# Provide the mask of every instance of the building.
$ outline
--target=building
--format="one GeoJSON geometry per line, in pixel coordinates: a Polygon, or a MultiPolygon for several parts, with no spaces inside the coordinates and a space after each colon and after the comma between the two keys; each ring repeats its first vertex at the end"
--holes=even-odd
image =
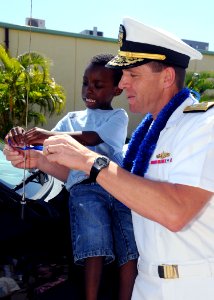
{"type": "Polygon", "coordinates": [[[189,45],[197,50],[198,50],[201,51],[199,50],[208,51],[209,49],[209,43],[197,41],[188,40],[184,39],[182,39],[183,41],[189,45]]]}
{"type": "Polygon", "coordinates": [[[25,23],[26,25],[35,27],[44,28],[45,28],[45,20],[33,18],[26,18],[25,23]]]}
{"type": "Polygon", "coordinates": [[[102,37],[103,36],[103,32],[97,30],[97,27],[93,27],[93,30],[87,30],[87,29],[83,31],[80,32],[80,34],[82,34],[94,36],[101,36],[102,37]]]}

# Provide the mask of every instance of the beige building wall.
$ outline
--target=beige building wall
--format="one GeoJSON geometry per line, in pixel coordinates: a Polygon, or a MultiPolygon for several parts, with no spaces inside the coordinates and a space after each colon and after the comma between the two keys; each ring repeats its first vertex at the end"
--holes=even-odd
{"type": "MultiPolygon", "coordinates": [[[[11,56],[16,56],[31,51],[36,51],[46,56],[52,61],[51,70],[51,74],[55,79],[56,82],[64,87],[67,101],[66,106],[63,112],[60,116],[54,116],[50,118],[47,118],[48,123],[44,125],[44,128],[51,129],[56,123],[60,119],[69,111],[80,110],[85,108],[81,98],[81,88],[83,72],[91,57],[100,53],[111,53],[116,54],[118,49],[118,44],[116,39],[86,36],[85,35],[38,28],[31,28],[27,26],[22,26],[4,23],[0,23],[0,43],[3,45],[8,47],[11,56]]],[[[136,127],[138,125],[142,118],[140,114],[134,114],[129,112],[127,101],[124,93],[118,97],[116,97],[113,103],[113,107],[123,107],[129,115],[129,123],[128,136],[130,137],[131,133],[136,127]]],[[[204,57],[202,61],[191,61],[189,67],[189,71],[199,72],[202,71],[214,71],[214,52],[203,52],[204,57]]]]}

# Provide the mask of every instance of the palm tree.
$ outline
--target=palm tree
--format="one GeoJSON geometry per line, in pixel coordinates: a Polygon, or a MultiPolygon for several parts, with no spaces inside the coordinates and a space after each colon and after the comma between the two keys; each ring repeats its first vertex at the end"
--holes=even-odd
{"type": "Polygon", "coordinates": [[[207,101],[214,101],[214,72],[199,72],[201,73],[188,72],[186,75],[185,83],[187,87],[194,90],[198,93],[200,94],[200,102],[207,101]]]}
{"type": "Polygon", "coordinates": [[[49,116],[61,113],[65,105],[65,93],[63,87],[55,83],[54,79],[50,77],[49,69],[50,67],[50,62],[47,58],[40,54],[35,52],[21,54],[16,58],[11,57],[6,51],[3,46],[0,45],[0,137],[4,137],[7,132],[14,126],[24,126],[28,123],[33,123],[34,125],[43,124],[46,122],[45,114],[49,113],[49,116]]]}

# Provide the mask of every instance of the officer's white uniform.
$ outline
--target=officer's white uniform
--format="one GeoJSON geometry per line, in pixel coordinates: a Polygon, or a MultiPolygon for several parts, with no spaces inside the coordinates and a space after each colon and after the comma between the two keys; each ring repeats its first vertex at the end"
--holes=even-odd
{"type": "MultiPolygon", "coordinates": [[[[172,232],[158,223],[145,218],[133,212],[133,222],[135,235],[140,257],[138,267],[139,271],[133,291],[132,300],[214,300],[214,197],[206,205],[195,218],[179,232],[172,232]]],[[[182,113],[185,107],[193,104],[193,98],[189,97],[174,112],[168,120],[165,127],[161,132],[156,147],[150,159],[148,171],[143,176],[154,181],[160,181],[187,185],[214,192],[214,107],[205,112],[189,113],[182,113]]],[[[119,30],[118,40],[120,48],[116,57],[106,64],[109,68],[118,69],[131,69],[129,75],[135,77],[134,68],[155,61],[175,68],[187,69],[190,60],[202,60],[202,54],[172,34],[162,29],[152,27],[130,18],[124,18],[119,30]]],[[[143,92],[140,98],[141,91],[134,85],[136,81],[129,79],[123,84],[128,95],[132,95],[132,89],[137,93],[137,100],[141,99],[142,105],[148,106],[143,102],[143,92]]],[[[167,114],[164,113],[162,122],[156,124],[164,123],[173,106],[167,108],[167,114]]],[[[139,140],[133,142],[138,148],[139,140]]],[[[157,128],[153,137],[156,143],[155,137],[157,133],[157,128]]],[[[142,175],[145,167],[142,162],[142,175]]],[[[182,76],[178,74],[178,78],[182,81],[182,76]]],[[[148,147],[148,155],[152,149],[148,147]]],[[[147,112],[154,113],[149,111],[150,105],[147,112]]]]}
{"type": "MultiPolygon", "coordinates": [[[[140,256],[139,265],[139,274],[136,280],[132,300],[214,300],[214,196],[201,211],[185,228],[178,232],[172,232],[161,225],[145,218],[133,212],[133,221],[136,240],[140,256]],[[174,265],[178,265],[176,273],[180,278],[170,279],[160,278],[158,272],[158,266],[163,264],[174,265]]],[[[154,180],[188,185],[202,188],[209,191],[214,192],[214,107],[205,112],[183,113],[184,108],[193,103],[193,99],[188,98],[172,115],[168,121],[165,128],[161,133],[155,150],[150,160],[150,164],[145,177],[154,180]]]]}

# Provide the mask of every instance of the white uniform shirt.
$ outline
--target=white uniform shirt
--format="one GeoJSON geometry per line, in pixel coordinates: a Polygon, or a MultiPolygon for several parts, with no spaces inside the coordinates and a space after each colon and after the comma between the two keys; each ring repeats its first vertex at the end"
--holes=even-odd
{"type": "MultiPolygon", "coordinates": [[[[184,107],[193,104],[193,99],[190,97],[172,114],[160,136],[155,150],[150,160],[149,167],[145,177],[156,181],[162,181],[187,185],[198,187],[209,191],[214,192],[214,107],[205,112],[183,113],[184,107]]],[[[132,211],[134,230],[140,257],[139,262],[140,270],[144,264],[149,265],[174,264],[186,264],[203,263],[207,261],[214,261],[214,196],[198,215],[186,226],[180,232],[172,232],[158,223],[145,218],[132,211]]],[[[137,287],[143,290],[136,291],[132,299],[165,299],[186,299],[191,300],[196,299],[207,300],[209,296],[202,299],[190,296],[179,298],[176,294],[175,287],[177,280],[171,279],[168,280],[159,278],[159,284],[167,285],[170,280],[174,290],[173,295],[169,291],[165,293],[163,287],[154,286],[154,292],[150,290],[151,286],[144,286],[143,281],[146,282],[145,277],[137,287]],[[157,291],[160,287],[160,293],[157,291]]],[[[138,278],[137,283],[142,279],[138,278]]]]}
{"type": "MultiPolygon", "coordinates": [[[[91,109],[87,108],[86,110],[81,111],[69,112],[65,117],[61,119],[53,129],[53,131],[75,132],[78,131],[95,131],[100,137],[104,142],[94,147],[87,147],[92,150],[103,155],[108,156],[111,160],[117,162],[115,163],[121,164],[122,160],[122,149],[125,142],[127,136],[128,116],[125,110],[120,108],[111,110],[91,109]]],[[[68,178],[66,186],[68,190],[72,187],[71,186],[83,180],[87,177],[85,173],[81,171],[71,170],[68,178]]]]}

